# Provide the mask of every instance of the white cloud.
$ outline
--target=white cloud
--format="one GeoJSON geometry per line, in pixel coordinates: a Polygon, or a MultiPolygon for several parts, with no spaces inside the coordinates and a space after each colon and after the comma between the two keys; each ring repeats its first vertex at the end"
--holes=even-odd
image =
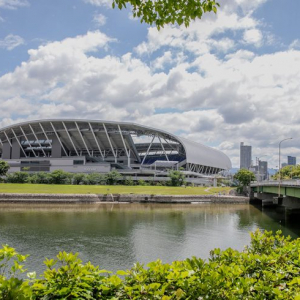
{"type": "Polygon", "coordinates": [[[243,36],[244,42],[248,44],[252,44],[256,46],[256,47],[260,47],[262,45],[263,37],[263,36],[260,30],[256,29],[250,29],[245,31],[243,36]]]}
{"type": "Polygon", "coordinates": [[[111,7],[112,5],[112,0],[82,0],[86,3],[88,3],[95,6],[104,6],[111,7]]]}
{"type": "Polygon", "coordinates": [[[12,50],[17,47],[23,44],[24,44],[24,39],[21,37],[17,35],[9,34],[2,40],[0,40],[0,48],[3,48],[8,50],[12,50]]]}
{"type": "MultiPolygon", "coordinates": [[[[97,51],[104,51],[114,40],[99,31],[89,32],[84,35],[50,43],[28,51],[30,57],[12,72],[0,77],[0,103],[6,112],[0,124],[2,126],[27,119],[68,117],[133,121],[167,130],[205,144],[216,146],[231,157],[234,165],[238,166],[239,146],[240,140],[253,145],[253,155],[257,156],[270,154],[269,162],[275,166],[279,140],[287,136],[297,136],[300,129],[300,118],[298,113],[300,88],[300,53],[297,40],[291,44],[291,49],[270,54],[257,54],[255,48],[247,49],[246,41],[254,45],[262,44],[265,35],[259,21],[252,17],[251,11],[264,2],[257,0],[250,5],[245,1],[224,0],[223,9],[217,16],[209,15],[202,20],[195,22],[187,29],[169,26],[159,32],[154,28],[149,28],[147,39],[136,47],[136,51],[120,56],[108,55],[97,55],[97,51]],[[22,114],[15,116],[14,103],[25,108],[22,114]],[[242,8],[247,13],[237,13],[237,7],[242,8]],[[257,38],[261,32],[261,39],[257,38]]],[[[290,143],[291,147],[283,150],[300,156],[298,145],[290,143]]],[[[101,5],[103,1],[96,2],[101,5]]]]}
{"type": "Polygon", "coordinates": [[[1,7],[3,8],[12,9],[16,9],[17,7],[28,6],[29,4],[27,0],[0,0],[0,9],[1,7]]]}
{"type": "Polygon", "coordinates": [[[103,14],[99,13],[100,14],[96,14],[93,19],[93,23],[94,22],[96,26],[102,26],[106,24],[106,21],[107,19],[103,14]]]}

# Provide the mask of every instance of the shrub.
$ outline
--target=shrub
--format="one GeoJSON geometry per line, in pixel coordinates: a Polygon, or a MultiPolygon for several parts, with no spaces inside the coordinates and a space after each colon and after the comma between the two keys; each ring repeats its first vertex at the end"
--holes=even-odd
{"type": "Polygon", "coordinates": [[[28,282],[18,278],[17,276],[26,271],[21,263],[25,262],[25,261],[28,256],[21,255],[12,248],[7,245],[3,245],[2,249],[0,249],[0,299],[11,300],[21,300],[30,299],[31,293],[31,289],[28,282]]]}
{"type": "Polygon", "coordinates": [[[19,172],[11,173],[6,175],[6,179],[5,181],[9,183],[27,183],[27,182],[29,178],[29,173],[21,171],[19,172]]]}
{"type": "Polygon", "coordinates": [[[51,174],[44,172],[38,172],[33,174],[28,178],[28,182],[32,183],[43,184],[48,184],[51,180],[51,174]]]}
{"type": "Polygon", "coordinates": [[[71,182],[72,174],[68,172],[58,169],[59,170],[55,170],[49,174],[50,176],[50,183],[55,184],[70,184],[71,182]]]}
{"type": "Polygon", "coordinates": [[[91,173],[87,175],[86,175],[84,179],[84,184],[95,185],[100,184],[104,184],[106,183],[106,179],[105,179],[104,175],[97,173],[91,173]]]}
{"type": "Polygon", "coordinates": [[[118,183],[118,182],[121,178],[121,176],[119,172],[115,171],[112,171],[108,173],[105,176],[106,179],[106,183],[109,185],[113,185],[118,183]]]}
{"type": "Polygon", "coordinates": [[[177,171],[171,170],[169,173],[170,181],[167,182],[168,185],[173,186],[180,186],[185,184],[185,175],[181,171],[177,171]]]}
{"type": "Polygon", "coordinates": [[[5,176],[7,173],[10,167],[8,163],[6,161],[0,160],[0,176],[5,176]]]}
{"type": "Polygon", "coordinates": [[[131,176],[129,178],[124,181],[124,184],[128,186],[132,186],[136,184],[135,183],[131,176]]]}
{"type": "Polygon", "coordinates": [[[299,277],[300,265],[299,255],[300,239],[292,241],[289,237],[285,238],[279,231],[274,235],[270,232],[262,232],[258,230],[251,234],[251,244],[242,251],[234,250],[230,248],[226,250],[215,249],[210,252],[210,259],[206,261],[195,257],[181,261],[175,261],[170,264],[164,264],[159,260],[149,263],[146,268],[137,262],[132,269],[125,271],[119,271],[114,275],[107,271],[101,270],[90,263],[83,264],[76,254],[60,252],[55,259],[46,259],[45,263],[47,268],[43,275],[40,279],[23,280],[16,277],[16,272],[23,272],[24,268],[19,264],[26,259],[7,246],[0,250],[0,274],[4,274],[3,268],[7,268],[9,260],[13,260],[10,278],[0,275],[0,299],[128,299],[149,300],[160,299],[164,300],[187,299],[204,299],[213,300],[217,299],[230,300],[245,299],[249,300],[278,299],[300,299],[300,281],[299,277]]]}
{"type": "Polygon", "coordinates": [[[78,185],[86,182],[86,175],[82,173],[77,173],[73,175],[72,179],[72,183],[76,185],[78,185]]]}

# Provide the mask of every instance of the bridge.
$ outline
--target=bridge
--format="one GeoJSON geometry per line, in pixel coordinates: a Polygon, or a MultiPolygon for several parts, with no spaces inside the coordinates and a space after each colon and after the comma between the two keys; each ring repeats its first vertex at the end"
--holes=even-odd
{"type": "Polygon", "coordinates": [[[276,181],[272,181],[252,182],[250,185],[250,203],[263,205],[261,206],[266,207],[272,207],[278,210],[284,211],[287,219],[300,215],[300,180],[288,180],[276,181]]]}

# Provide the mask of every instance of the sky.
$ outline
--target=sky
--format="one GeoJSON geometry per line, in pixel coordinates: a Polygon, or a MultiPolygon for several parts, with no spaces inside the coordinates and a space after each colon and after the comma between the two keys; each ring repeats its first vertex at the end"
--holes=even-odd
{"type": "Polygon", "coordinates": [[[221,6],[216,14],[208,13],[200,20],[192,22],[188,28],[181,26],[166,26],[160,31],[133,18],[130,7],[121,11],[111,8],[111,0],[0,0],[0,127],[28,120],[51,118],[70,118],[119,121],[128,121],[163,129],[178,135],[221,150],[229,156],[234,167],[239,167],[239,146],[241,141],[251,146],[254,163],[257,157],[267,161],[270,167],[278,167],[278,148],[280,140],[293,137],[281,144],[282,162],[286,161],[286,155],[296,156],[300,162],[300,38],[300,0],[219,0],[221,6]]]}

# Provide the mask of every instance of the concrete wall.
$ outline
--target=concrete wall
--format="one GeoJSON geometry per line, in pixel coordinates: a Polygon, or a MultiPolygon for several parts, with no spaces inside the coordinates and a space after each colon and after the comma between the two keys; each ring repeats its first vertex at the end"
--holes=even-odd
{"type": "Polygon", "coordinates": [[[63,153],[63,150],[60,144],[58,139],[57,139],[56,135],[52,135],[51,137],[52,141],[52,157],[55,158],[61,158],[63,153]]]}
{"type": "Polygon", "coordinates": [[[11,148],[8,142],[4,143],[3,142],[2,155],[2,159],[11,159],[11,148]]]}
{"type": "MultiPolygon", "coordinates": [[[[13,139],[12,142],[12,147],[11,158],[14,159],[19,159],[21,156],[21,149],[17,140],[15,139],[13,139]]],[[[23,151],[22,154],[24,157],[23,151]]]]}

